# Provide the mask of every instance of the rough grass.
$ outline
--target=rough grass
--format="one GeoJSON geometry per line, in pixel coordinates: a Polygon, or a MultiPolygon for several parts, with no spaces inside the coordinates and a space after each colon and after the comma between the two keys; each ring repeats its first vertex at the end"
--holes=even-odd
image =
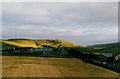
{"type": "Polygon", "coordinates": [[[110,53],[120,53],[119,51],[120,43],[120,42],[115,42],[117,43],[111,43],[105,44],[101,44],[89,46],[87,47],[96,48],[101,48],[103,49],[98,49],[99,52],[110,53]]]}
{"type": "MultiPolygon", "coordinates": [[[[21,47],[36,47],[35,43],[31,40],[15,40],[17,41],[13,40],[15,41],[7,40],[3,40],[2,42],[4,43],[2,45],[6,44],[10,45],[14,47],[14,46],[21,47]]],[[[5,47],[4,46],[4,48],[5,48],[5,47]]]]}
{"type": "Polygon", "coordinates": [[[15,46],[20,47],[40,47],[41,45],[45,45],[53,47],[55,47],[55,48],[59,46],[60,45],[62,45],[64,47],[71,47],[78,46],[78,45],[73,43],[61,40],[49,40],[51,39],[47,40],[47,39],[42,40],[38,40],[26,39],[10,39],[8,40],[2,40],[0,41],[4,47],[4,48],[13,47],[17,47],[15,46]],[[38,45],[36,45],[37,42],[38,45]]]}
{"type": "Polygon", "coordinates": [[[2,76],[5,77],[117,77],[118,75],[118,73],[112,71],[99,67],[89,64],[85,63],[78,59],[74,58],[58,58],[42,57],[27,57],[23,56],[25,57],[19,56],[3,56],[2,59],[2,76]]]}

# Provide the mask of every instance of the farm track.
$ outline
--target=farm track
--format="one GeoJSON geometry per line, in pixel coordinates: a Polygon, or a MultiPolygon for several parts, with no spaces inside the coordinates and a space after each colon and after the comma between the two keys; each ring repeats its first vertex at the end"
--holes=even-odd
{"type": "Polygon", "coordinates": [[[74,58],[58,58],[42,57],[28,57],[22,56],[24,57],[18,56],[3,56],[2,59],[2,76],[5,77],[118,77],[118,73],[112,71],[96,66],[86,63],[85,63],[78,59],[74,58]]]}

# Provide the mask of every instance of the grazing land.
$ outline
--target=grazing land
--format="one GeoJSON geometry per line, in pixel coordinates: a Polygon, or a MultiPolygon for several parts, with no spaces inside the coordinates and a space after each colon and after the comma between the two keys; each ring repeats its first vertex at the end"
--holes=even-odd
{"type": "Polygon", "coordinates": [[[0,42],[2,45],[2,49],[4,49],[14,47],[35,47],[33,48],[42,47],[40,46],[45,45],[50,46],[55,48],[59,46],[60,45],[64,47],[74,47],[79,45],[73,43],[62,40],[57,39],[55,40],[47,39],[41,40],[40,38],[40,40],[26,39],[9,39],[7,40],[0,40],[0,42]]]}
{"type": "Polygon", "coordinates": [[[2,76],[5,77],[118,77],[118,73],[112,71],[96,66],[95,66],[91,64],[86,63],[79,59],[73,58],[59,58],[43,57],[35,57],[19,56],[2,56],[2,76]]]}
{"type": "Polygon", "coordinates": [[[119,49],[120,51],[119,46],[120,48],[120,42],[116,42],[118,43],[113,43],[101,44],[94,45],[88,46],[88,47],[96,49],[98,49],[99,52],[110,53],[120,53],[119,49]]]}

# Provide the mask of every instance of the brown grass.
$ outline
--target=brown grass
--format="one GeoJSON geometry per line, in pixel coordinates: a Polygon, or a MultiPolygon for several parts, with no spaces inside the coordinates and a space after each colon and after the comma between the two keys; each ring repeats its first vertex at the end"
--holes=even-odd
{"type": "Polygon", "coordinates": [[[21,40],[16,42],[14,41],[5,41],[5,40],[1,42],[11,45],[13,45],[21,47],[36,47],[35,43],[33,41],[29,40],[21,40]]]}
{"type": "Polygon", "coordinates": [[[14,46],[21,47],[32,47],[36,48],[37,47],[41,47],[41,45],[45,45],[50,46],[56,48],[60,45],[64,47],[75,47],[79,45],[73,43],[61,40],[52,40],[54,42],[50,42],[51,40],[37,40],[23,39],[13,39],[11,40],[0,40],[0,44],[1,42],[4,46],[4,42],[5,44],[9,44],[6,46],[5,45],[4,48],[8,48],[8,46],[11,45],[14,47],[14,46]],[[53,43],[58,42],[60,43],[55,44],[53,43]],[[36,44],[37,42],[38,46],[36,44]]]}
{"type": "Polygon", "coordinates": [[[112,71],[99,67],[89,64],[85,63],[78,59],[72,58],[55,58],[39,57],[25,57],[9,56],[3,56],[2,59],[3,63],[2,64],[2,76],[5,77],[117,77],[118,75],[119,74],[112,71]]]}

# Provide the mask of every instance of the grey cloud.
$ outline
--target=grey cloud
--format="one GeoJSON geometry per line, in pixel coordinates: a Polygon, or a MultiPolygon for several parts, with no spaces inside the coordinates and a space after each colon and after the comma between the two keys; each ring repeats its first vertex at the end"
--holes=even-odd
{"type": "Polygon", "coordinates": [[[90,3],[3,3],[3,28],[3,38],[18,37],[18,36],[21,37],[40,38],[48,38],[52,37],[59,38],[70,41],[76,43],[82,44],[84,45],[93,44],[97,42],[102,41],[102,43],[109,41],[111,42],[115,42],[117,38],[117,28],[118,30],[117,23],[117,3],[110,2],[108,3],[98,3],[92,2],[90,3]],[[88,38],[90,37],[94,39],[92,39],[88,38]],[[111,36],[108,35],[111,34],[111,36]]]}

